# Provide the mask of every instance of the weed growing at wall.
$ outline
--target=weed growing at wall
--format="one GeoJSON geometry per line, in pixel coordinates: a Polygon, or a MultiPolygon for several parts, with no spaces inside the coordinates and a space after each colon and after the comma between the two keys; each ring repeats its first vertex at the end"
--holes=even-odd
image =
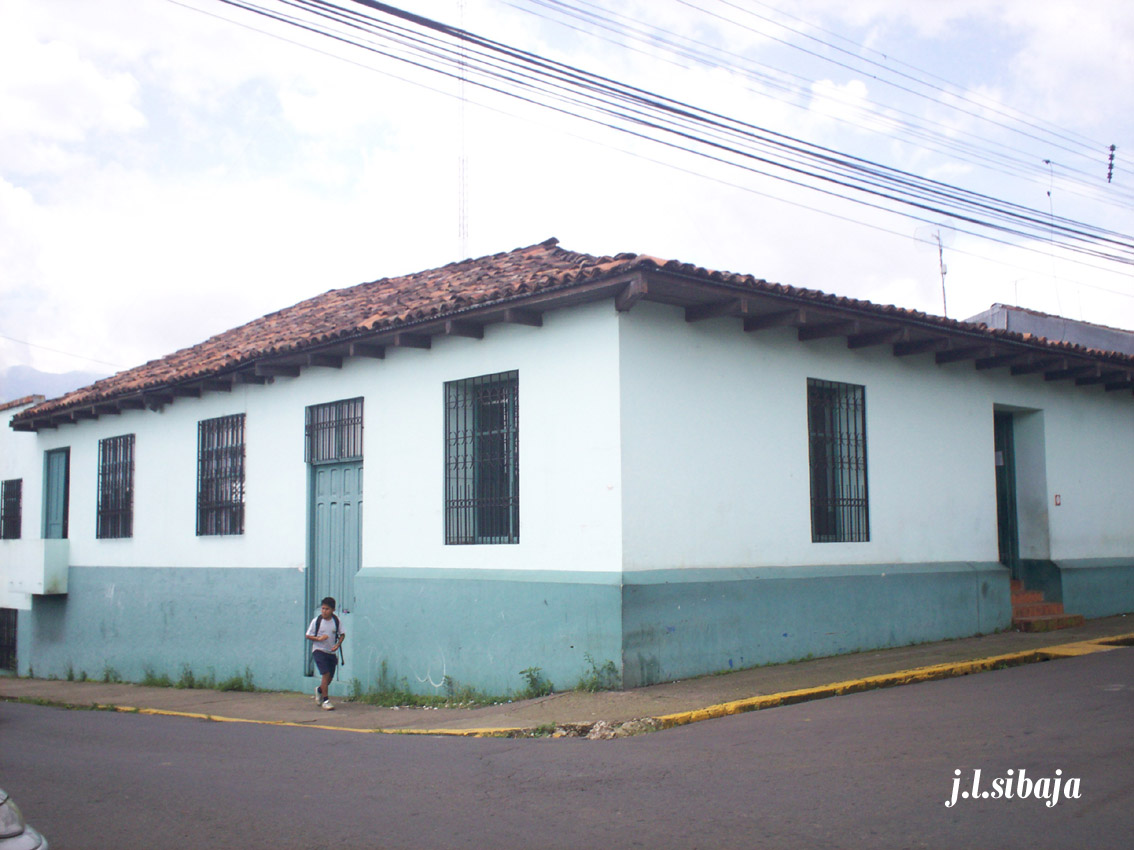
{"type": "Polygon", "coordinates": [[[530,699],[545,696],[552,693],[554,689],[553,684],[543,676],[542,668],[534,666],[520,671],[520,675],[527,683],[526,687],[517,695],[522,699],[530,699]]]}
{"type": "Polygon", "coordinates": [[[253,681],[253,675],[250,668],[246,667],[243,675],[235,675],[216,684],[216,690],[233,692],[231,691],[250,692],[256,690],[253,681]]]}
{"type": "Polygon", "coordinates": [[[462,686],[450,677],[446,676],[442,688],[445,693],[425,695],[410,692],[407,678],[396,679],[389,674],[387,661],[380,662],[376,685],[367,691],[363,689],[361,681],[356,677],[351,680],[351,701],[383,707],[467,708],[506,702],[508,698],[489,695],[468,686],[462,686]]]}
{"type": "Polygon", "coordinates": [[[592,692],[611,690],[618,690],[621,686],[621,678],[618,670],[613,661],[608,660],[599,666],[589,652],[583,655],[590,666],[590,670],[583,675],[576,686],[576,690],[592,692]]]}
{"type": "Polygon", "coordinates": [[[173,687],[173,682],[167,674],[156,675],[152,668],[146,667],[144,671],[142,680],[140,684],[150,687],[173,687]]]}
{"type": "Polygon", "coordinates": [[[116,669],[105,665],[102,677],[102,682],[106,684],[112,684],[121,683],[122,681],[121,677],[116,669]]]}

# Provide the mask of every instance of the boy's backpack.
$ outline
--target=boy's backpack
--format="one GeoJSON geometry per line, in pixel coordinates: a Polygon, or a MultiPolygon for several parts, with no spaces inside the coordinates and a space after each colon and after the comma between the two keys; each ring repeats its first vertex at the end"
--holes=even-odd
{"type": "MultiPolygon", "coordinates": [[[[341,630],[340,627],[340,623],[339,619],[336,614],[332,614],[332,618],[334,622],[335,628],[335,638],[339,635],[341,630]]],[[[319,625],[320,624],[316,623],[316,630],[315,634],[318,635],[319,631],[319,625]]],[[[316,616],[319,621],[322,620],[321,614],[316,616]]]]}

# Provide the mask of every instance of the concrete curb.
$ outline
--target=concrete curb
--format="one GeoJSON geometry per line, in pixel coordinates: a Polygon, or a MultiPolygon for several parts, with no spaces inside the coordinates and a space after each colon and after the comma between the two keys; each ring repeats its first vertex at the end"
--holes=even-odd
{"type": "Polygon", "coordinates": [[[1134,642],[1134,632],[1129,634],[1053,646],[1035,650],[1006,654],[962,662],[944,663],[814,687],[732,701],[693,711],[675,713],[654,718],[666,728],[758,710],[864,691],[956,677],[997,669],[1112,650],[1134,642]]]}
{"type": "MultiPolygon", "coordinates": [[[[665,729],[738,714],[859,692],[963,676],[998,669],[1113,650],[1121,647],[1134,645],[1134,632],[959,662],[943,663],[801,689],[751,697],[713,705],[699,709],[631,720],[624,723],[647,722],[654,729],[665,729]]],[[[459,729],[439,728],[410,729],[400,728],[355,728],[302,722],[231,717],[203,713],[108,704],[73,704],[62,701],[35,700],[40,703],[72,708],[92,708],[127,713],[185,718],[230,723],[242,723],[367,734],[402,735],[421,735],[482,738],[489,737],[535,737],[538,730],[554,725],[557,732],[550,737],[582,737],[601,720],[589,723],[545,724],[530,726],[459,729]]]]}

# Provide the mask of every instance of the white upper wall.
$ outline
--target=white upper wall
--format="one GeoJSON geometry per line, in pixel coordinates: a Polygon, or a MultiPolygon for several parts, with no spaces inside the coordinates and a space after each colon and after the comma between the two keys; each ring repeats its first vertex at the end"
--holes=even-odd
{"type": "Polygon", "coordinates": [[[1017,422],[1025,437],[1039,432],[1040,473],[1019,460],[1023,557],[1104,557],[1134,552],[1134,529],[1127,519],[1134,485],[1134,408],[1128,396],[1008,375],[1007,371],[977,372],[971,362],[938,367],[930,356],[893,357],[888,345],[850,351],[842,337],[800,344],[793,328],[744,333],[738,318],[685,323],[681,309],[643,302],[621,317],[621,347],[625,565],[630,570],[670,568],[908,563],[940,561],[995,561],[998,557],[992,412],[1000,405],[1041,412],[1029,426],[1023,413],[1017,422]],[[812,543],[806,397],[808,377],[865,385],[870,541],[860,543],[812,543]],[[1062,493],[1062,507],[1051,509],[1050,543],[1039,524],[1055,493],[1062,493]]]}
{"type": "Polygon", "coordinates": [[[362,566],[617,572],[657,568],[831,565],[997,560],[993,411],[999,408],[1016,413],[1021,555],[1061,559],[1129,556],[1134,550],[1134,403],[1124,394],[974,369],[971,362],[938,367],[929,355],[894,357],[887,346],[850,351],[842,338],[800,344],[791,328],[745,334],[736,318],[685,323],[682,310],[644,301],[621,315],[606,301],[545,313],[543,328],[490,324],[483,340],[435,336],[431,350],[388,349],[386,360],[349,359],[341,370],[309,367],[299,376],[178,401],[159,412],[132,411],[31,434],[3,430],[0,475],[24,478],[23,536],[41,534],[43,452],[63,445],[71,448],[69,534],[72,566],[305,567],[307,553],[307,465],[303,462],[305,406],[362,395],[365,400],[365,501],[362,566]],[[519,372],[520,544],[445,546],[443,524],[443,383],[513,369],[519,372]],[[866,386],[870,542],[811,542],[806,390],[809,377],[866,386]],[[197,422],[242,411],[246,419],[246,531],[241,536],[195,536],[197,422]],[[136,434],[134,538],[123,540],[95,539],[98,439],[136,434]]]}
{"type": "MultiPolygon", "coordinates": [[[[488,325],[483,340],[434,337],[432,350],[388,349],[386,360],[348,359],[342,369],[308,368],[297,378],[277,378],[269,385],[239,385],[230,393],[208,393],[199,399],[179,399],[159,412],[133,411],[42,431],[38,437],[8,431],[5,437],[29,441],[36,471],[24,501],[41,503],[43,451],[67,445],[71,448],[69,535],[72,566],[286,567],[304,569],[307,550],[307,466],[304,461],[304,413],[307,405],[364,396],[363,567],[439,567],[615,571],[620,569],[620,471],[618,437],[617,315],[610,302],[546,314],[543,327],[488,325]],[[520,544],[445,546],[443,526],[443,382],[516,369],[519,373],[520,544]],[[246,514],[244,535],[201,537],[195,535],[197,421],[237,413],[246,413],[246,514]],[[98,440],[127,433],[135,433],[135,482],[133,538],[101,541],[95,537],[98,440]]],[[[34,534],[41,533],[37,506],[34,534]]]]}
{"type": "Polygon", "coordinates": [[[21,479],[21,537],[39,537],[41,533],[41,511],[40,480],[42,476],[42,457],[35,451],[36,437],[34,433],[13,431],[9,424],[12,417],[32,405],[25,404],[0,411],[0,481],[21,479]]]}

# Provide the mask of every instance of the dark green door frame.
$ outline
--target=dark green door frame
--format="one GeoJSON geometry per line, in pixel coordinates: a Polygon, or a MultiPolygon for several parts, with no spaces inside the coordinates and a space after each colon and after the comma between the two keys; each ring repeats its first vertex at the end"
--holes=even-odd
{"type": "Polygon", "coordinates": [[[1013,579],[1022,579],[1019,552],[1019,531],[1017,511],[1017,496],[1013,420],[1013,414],[1006,412],[994,412],[994,443],[996,470],[996,493],[999,560],[1009,568],[1013,579]]]}

